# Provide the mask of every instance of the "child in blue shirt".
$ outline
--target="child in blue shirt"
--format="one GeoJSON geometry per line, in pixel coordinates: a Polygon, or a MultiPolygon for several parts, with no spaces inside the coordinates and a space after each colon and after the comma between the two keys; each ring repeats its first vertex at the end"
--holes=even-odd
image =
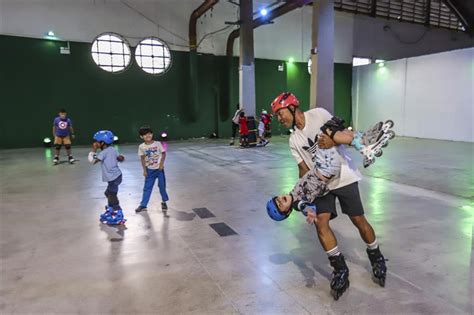
{"type": "Polygon", "coordinates": [[[109,183],[105,192],[108,203],[106,210],[100,217],[100,221],[105,224],[115,225],[124,224],[126,220],[124,218],[117,195],[119,186],[122,181],[122,173],[117,163],[124,161],[124,156],[119,154],[111,145],[113,142],[114,136],[112,132],[107,130],[101,130],[96,133],[93,138],[95,142],[93,144],[92,150],[89,154],[88,159],[90,163],[94,164],[101,163],[102,175],[102,181],[109,183]],[[102,150],[97,154],[96,153],[98,149],[102,150]]]}

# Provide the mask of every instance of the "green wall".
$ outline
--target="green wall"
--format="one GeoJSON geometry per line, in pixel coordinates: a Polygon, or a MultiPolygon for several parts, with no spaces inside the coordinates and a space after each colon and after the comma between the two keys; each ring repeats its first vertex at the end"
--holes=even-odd
{"type": "MultiPolygon", "coordinates": [[[[41,146],[43,138],[51,135],[52,121],[60,107],[66,108],[75,125],[76,133],[76,144],[89,144],[93,133],[100,129],[109,129],[115,132],[123,142],[138,142],[137,129],[147,123],[156,131],[167,130],[171,139],[176,139],[207,136],[216,131],[222,138],[230,135],[230,120],[238,100],[238,58],[233,58],[230,66],[227,57],[197,54],[196,58],[198,73],[198,109],[195,115],[190,110],[189,53],[172,51],[173,65],[165,75],[156,77],[143,72],[134,62],[124,73],[112,74],[99,69],[94,63],[90,55],[90,44],[70,42],[71,55],[61,55],[58,48],[66,43],[45,40],[6,36],[0,36],[0,47],[2,54],[0,61],[0,147],[5,148],[41,146]],[[228,73],[229,66],[233,71],[228,73]]],[[[309,102],[309,85],[310,77],[306,69],[306,63],[285,64],[285,71],[279,72],[277,68],[282,61],[257,59],[255,63],[257,113],[263,108],[269,109],[271,101],[282,91],[292,91],[300,98],[304,110],[309,102]]],[[[350,113],[351,68],[346,65],[335,65],[335,84],[336,114],[346,118],[350,113]]],[[[286,132],[274,122],[274,134],[286,132]]]]}

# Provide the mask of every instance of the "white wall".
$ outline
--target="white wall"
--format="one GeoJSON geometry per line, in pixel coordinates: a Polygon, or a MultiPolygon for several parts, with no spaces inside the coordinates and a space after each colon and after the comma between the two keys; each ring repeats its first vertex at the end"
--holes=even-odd
{"type": "Polygon", "coordinates": [[[354,126],[359,130],[364,129],[372,125],[377,121],[391,119],[395,121],[395,131],[398,135],[405,136],[436,139],[474,142],[474,48],[471,48],[387,62],[385,67],[381,68],[374,64],[365,66],[355,67],[353,74],[353,104],[354,126]]]}
{"type": "MultiPolygon", "coordinates": [[[[0,0],[0,34],[42,38],[48,30],[54,30],[57,35],[66,40],[85,42],[92,42],[96,35],[110,30],[126,36],[133,46],[143,37],[152,35],[162,38],[175,50],[187,50],[189,17],[193,10],[201,4],[203,0],[123,0],[151,20],[128,8],[121,0],[0,0]]],[[[335,25],[335,62],[351,63],[352,55],[394,59],[474,46],[474,40],[465,34],[442,30],[432,29],[426,32],[423,26],[336,12],[335,25]],[[392,31],[384,32],[383,25],[390,25],[392,31]]],[[[262,26],[255,30],[255,57],[260,58],[283,60],[293,57],[298,61],[308,61],[311,41],[311,20],[312,8],[307,6],[289,13],[275,20],[273,24],[262,26]]],[[[214,8],[198,21],[198,41],[206,34],[224,27],[226,21],[238,21],[238,8],[225,0],[221,0],[214,8]]],[[[200,52],[224,55],[228,35],[232,28],[205,39],[199,48],[200,52]]],[[[263,5],[273,3],[274,0],[255,0],[254,5],[255,11],[263,5]]],[[[238,54],[238,39],[234,47],[234,53],[238,54]]]]}

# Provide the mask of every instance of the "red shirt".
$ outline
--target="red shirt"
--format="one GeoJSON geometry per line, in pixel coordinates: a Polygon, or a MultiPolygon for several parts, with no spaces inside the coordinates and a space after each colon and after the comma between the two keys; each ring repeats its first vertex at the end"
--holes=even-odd
{"type": "Polygon", "coordinates": [[[240,117],[239,119],[240,135],[248,135],[248,133],[247,118],[245,117],[240,117]]]}

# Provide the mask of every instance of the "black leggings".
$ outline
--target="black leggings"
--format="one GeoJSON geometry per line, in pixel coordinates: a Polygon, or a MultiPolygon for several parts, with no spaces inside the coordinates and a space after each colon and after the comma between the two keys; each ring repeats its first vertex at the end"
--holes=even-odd
{"type": "Polygon", "coordinates": [[[239,125],[234,123],[233,121],[232,124],[232,138],[235,138],[235,136],[237,132],[239,129],[239,125]]]}

